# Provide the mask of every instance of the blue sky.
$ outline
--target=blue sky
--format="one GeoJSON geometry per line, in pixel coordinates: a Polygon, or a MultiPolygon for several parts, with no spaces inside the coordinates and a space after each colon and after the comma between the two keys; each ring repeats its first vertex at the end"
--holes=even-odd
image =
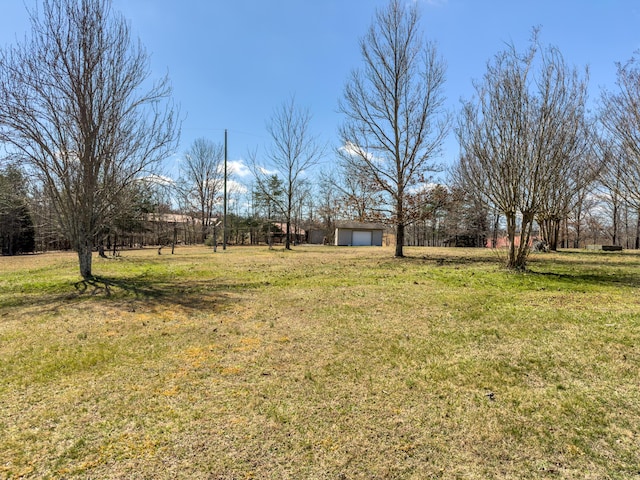
{"type": "MultiPolygon", "coordinates": [[[[247,157],[247,152],[268,143],[265,125],[276,107],[293,95],[298,105],[309,109],[312,115],[312,129],[324,142],[336,147],[336,132],[342,118],[337,111],[337,104],[350,71],[361,64],[358,43],[371,23],[376,8],[383,8],[387,0],[113,0],[114,7],[122,12],[150,54],[153,74],[158,77],[168,71],[174,88],[174,97],[184,116],[180,149],[167,163],[168,171],[174,172],[181,156],[196,137],[206,137],[222,143],[225,128],[229,136],[229,159],[240,161],[247,157]]],[[[460,99],[473,95],[472,80],[482,78],[487,60],[511,41],[520,50],[526,49],[532,26],[541,26],[541,42],[559,47],[568,63],[581,67],[589,64],[591,100],[597,100],[600,87],[615,87],[615,61],[626,61],[640,46],[640,2],[629,0],[407,0],[418,4],[422,14],[422,26],[426,37],[435,41],[448,66],[446,90],[448,108],[458,110],[460,99]]],[[[24,5],[32,6],[35,0],[1,0],[0,46],[13,42],[30,29],[24,5]]],[[[451,134],[441,161],[451,164],[458,155],[457,143],[451,134]]],[[[330,167],[332,156],[330,152],[325,161],[330,167]]]]}

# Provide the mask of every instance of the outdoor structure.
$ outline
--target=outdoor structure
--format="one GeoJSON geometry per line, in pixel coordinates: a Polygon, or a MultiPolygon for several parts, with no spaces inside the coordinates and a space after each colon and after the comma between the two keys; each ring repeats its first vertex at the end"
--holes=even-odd
{"type": "Polygon", "coordinates": [[[612,251],[622,251],[624,247],[617,245],[604,245],[594,244],[592,245],[586,245],[586,249],[589,250],[612,251]]]}
{"type": "Polygon", "coordinates": [[[487,247],[487,240],[486,236],[482,235],[464,234],[456,235],[444,240],[444,245],[448,247],[463,247],[470,248],[487,247]]]}
{"type": "Polygon", "coordinates": [[[321,228],[307,228],[307,243],[317,245],[329,244],[332,239],[331,231],[329,229],[321,228]]]}
{"type": "Polygon", "coordinates": [[[335,233],[335,245],[340,246],[382,246],[383,240],[384,226],[380,224],[370,223],[346,222],[337,222],[335,233]]]}
{"type": "MultiPolygon", "coordinates": [[[[273,222],[274,231],[270,233],[273,244],[274,243],[284,244],[286,240],[286,223],[282,222],[273,222]]],[[[294,223],[292,222],[290,225],[290,234],[289,239],[291,244],[296,245],[301,243],[305,240],[306,236],[306,231],[294,223]]]]}

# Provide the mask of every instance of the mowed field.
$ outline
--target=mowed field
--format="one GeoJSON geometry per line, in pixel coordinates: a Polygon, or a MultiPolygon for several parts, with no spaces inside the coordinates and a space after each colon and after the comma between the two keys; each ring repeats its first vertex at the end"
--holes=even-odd
{"type": "Polygon", "coordinates": [[[123,252],[119,258],[94,260],[95,285],[79,284],[75,254],[59,253],[0,259],[0,478],[187,479],[640,479],[640,254],[572,251],[532,255],[527,273],[512,273],[501,268],[502,256],[489,250],[406,248],[407,259],[395,259],[391,248],[296,247],[292,252],[253,247],[232,247],[215,253],[203,247],[181,248],[158,255],[156,249],[123,252]]]}

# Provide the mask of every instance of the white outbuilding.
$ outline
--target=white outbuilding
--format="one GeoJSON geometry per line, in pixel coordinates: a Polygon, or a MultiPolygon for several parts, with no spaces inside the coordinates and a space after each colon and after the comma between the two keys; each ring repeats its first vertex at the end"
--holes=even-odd
{"type": "Polygon", "coordinates": [[[384,226],[380,224],[372,223],[346,222],[337,222],[335,233],[335,246],[382,246],[383,240],[384,226]]]}

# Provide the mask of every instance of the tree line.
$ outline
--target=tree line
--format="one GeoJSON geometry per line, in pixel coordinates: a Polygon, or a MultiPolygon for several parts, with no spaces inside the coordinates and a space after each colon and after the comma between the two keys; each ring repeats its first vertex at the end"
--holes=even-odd
{"type": "Polygon", "coordinates": [[[385,223],[390,228],[397,258],[403,256],[405,245],[499,246],[504,238],[509,268],[524,269],[535,237],[548,250],[600,242],[640,248],[640,73],[635,58],[617,65],[616,88],[602,91],[595,114],[588,110],[588,70],[568,65],[558,48],[542,44],[539,30],[534,28],[528,48],[522,51],[510,44],[487,61],[485,74],[474,82],[474,97],[463,100],[458,113],[445,109],[446,64],[433,41],[424,38],[417,3],[392,0],[376,13],[368,31],[360,41],[361,63],[347,79],[338,106],[343,116],[336,149],[320,143],[311,130],[311,112],[299,106],[293,97],[279,105],[267,123],[269,141],[264,154],[246,152],[252,180],[244,192],[229,190],[227,217],[223,220],[224,146],[205,138],[196,139],[183,156],[178,179],[160,176],[159,166],[178,146],[179,122],[167,76],[153,82],[145,47],[131,38],[129,25],[107,0],[41,0],[41,8],[30,11],[31,36],[0,51],[0,140],[6,152],[0,173],[0,247],[6,255],[67,247],[77,251],[82,278],[92,278],[92,252],[104,253],[124,246],[207,242],[215,246],[223,234],[232,243],[283,243],[288,249],[312,230],[324,231],[328,242],[337,220],[385,223]],[[438,161],[445,137],[454,131],[460,146],[460,158],[446,170],[438,161]]]}

